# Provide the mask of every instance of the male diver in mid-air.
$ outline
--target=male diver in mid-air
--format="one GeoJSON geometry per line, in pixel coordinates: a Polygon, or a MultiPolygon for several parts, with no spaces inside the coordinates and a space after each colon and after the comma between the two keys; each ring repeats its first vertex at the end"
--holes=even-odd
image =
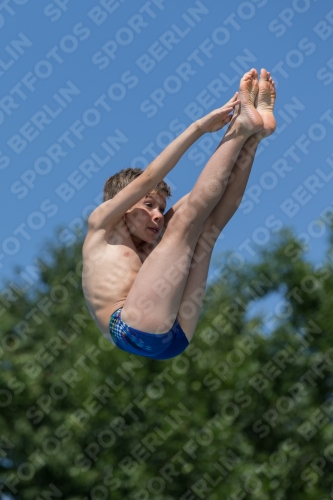
{"type": "Polygon", "coordinates": [[[88,307],[102,333],[119,348],[130,353],[161,360],[171,358],[183,352],[191,341],[199,318],[214,244],[221,232],[238,208],[246,187],[257,147],[260,141],[274,132],[276,124],[273,114],[276,92],[270,73],[262,68],[259,80],[256,69],[252,69],[241,78],[239,90],[226,104],[194,122],[183,132],[144,170],[128,168],[117,173],[106,181],[104,189],[104,202],[92,212],[88,220],[88,231],[83,248],[83,289],[88,307]],[[191,145],[205,133],[217,131],[229,123],[228,128],[220,144],[205,166],[192,190],[164,214],[167,197],[171,196],[169,187],[163,180],[191,145]]]}

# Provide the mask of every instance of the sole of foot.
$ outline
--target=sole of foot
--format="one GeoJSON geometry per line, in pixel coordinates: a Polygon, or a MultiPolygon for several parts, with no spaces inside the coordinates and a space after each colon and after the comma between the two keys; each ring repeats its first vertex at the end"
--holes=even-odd
{"type": "Polygon", "coordinates": [[[240,83],[238,99],[241,101],[239,113],[237,118],[238,122],[242,127],[243,129],[252,134],[260,131],[263,126],[263,120],[261,115],[255,107],[255,102],[259,89],[258,75],[256,69],[252,69],[244,75],[241,80],[240,83]]]}
{"type": "Polygon", "coordinates": [[[271,77],[269,72],[262,68],[260,75],[259,84],[259,89],[258,93],[256,97],[255,104],[257,110],[261,116],[263,121],[263,127],[259,133],[262,138],[268,137],[270,135],[275,131],[276,127],[276,121],[273,113],[276,96],[275,85],[273,80],[271,77]]]}

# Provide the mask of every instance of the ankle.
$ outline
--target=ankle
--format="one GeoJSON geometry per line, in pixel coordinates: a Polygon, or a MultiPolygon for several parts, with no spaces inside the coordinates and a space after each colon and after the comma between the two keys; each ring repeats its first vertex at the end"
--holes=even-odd
{"type": "Polygon", "coordinates": [[[239,119],[236,119],[231,122],[226,134],[227,137],[227,135],[232,136],[229,138],[238,138],[245,141],[258,132],[255,128],[251,129],[248,125],[238,118],[239,119]]]}
{"type": "Polygon", "coordinates": [[[261,131],[258,132],[250,136],[247,141],[245,146],[252,149],[257,148],[261,141],[265,138],[262,134],[261,131]]]}

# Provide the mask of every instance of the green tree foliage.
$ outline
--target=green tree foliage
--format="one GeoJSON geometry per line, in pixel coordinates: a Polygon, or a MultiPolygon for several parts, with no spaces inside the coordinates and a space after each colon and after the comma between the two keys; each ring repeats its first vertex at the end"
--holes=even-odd
{"type": "MultiPolygon", "coordinates": [[[[48,260],[39,264],[40,280],[23,293],[2,294],[0,400],[0,489],[4,497],[25,500],[64,498],[71,500],[130,499],[136,500],[259,499],[328,500],[332,498],[333,466],[333,401],[331,392],[333,361],[333,306],[332,241],[324,263],[319,267],[307,262],[302,248],[289,232],[281,232],[268,250],[261,251],[255,263],[244,263],[237,254],[224,255],[219,259],[222,264],[208,290],[194,340],[181,356],[167,361],[156,361],[124,354],[101,336],[87,311],[81,289],[81,249],[79,244],[67,249],[51,245],[47,250],[48,260]],[[275,297],[271,309],[249,316],[249,308],[267,297],[275,297]]],[[[25,272],[25,285],[29,274],[32,283],[34,274],[31,268],[25,272]]]]}

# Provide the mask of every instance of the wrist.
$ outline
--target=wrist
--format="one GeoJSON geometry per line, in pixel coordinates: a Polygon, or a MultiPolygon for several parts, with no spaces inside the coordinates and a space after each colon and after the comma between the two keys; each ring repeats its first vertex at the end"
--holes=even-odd
{"type": "Polygon", "coordinates": [[[190,127],[192,127],[193,131],[197,136],[198,134],[198,138],[202,136],[206,133],[204,130],[203,131],[200,124],[200,120],[197,120],[191,124],[190,127]]]}

